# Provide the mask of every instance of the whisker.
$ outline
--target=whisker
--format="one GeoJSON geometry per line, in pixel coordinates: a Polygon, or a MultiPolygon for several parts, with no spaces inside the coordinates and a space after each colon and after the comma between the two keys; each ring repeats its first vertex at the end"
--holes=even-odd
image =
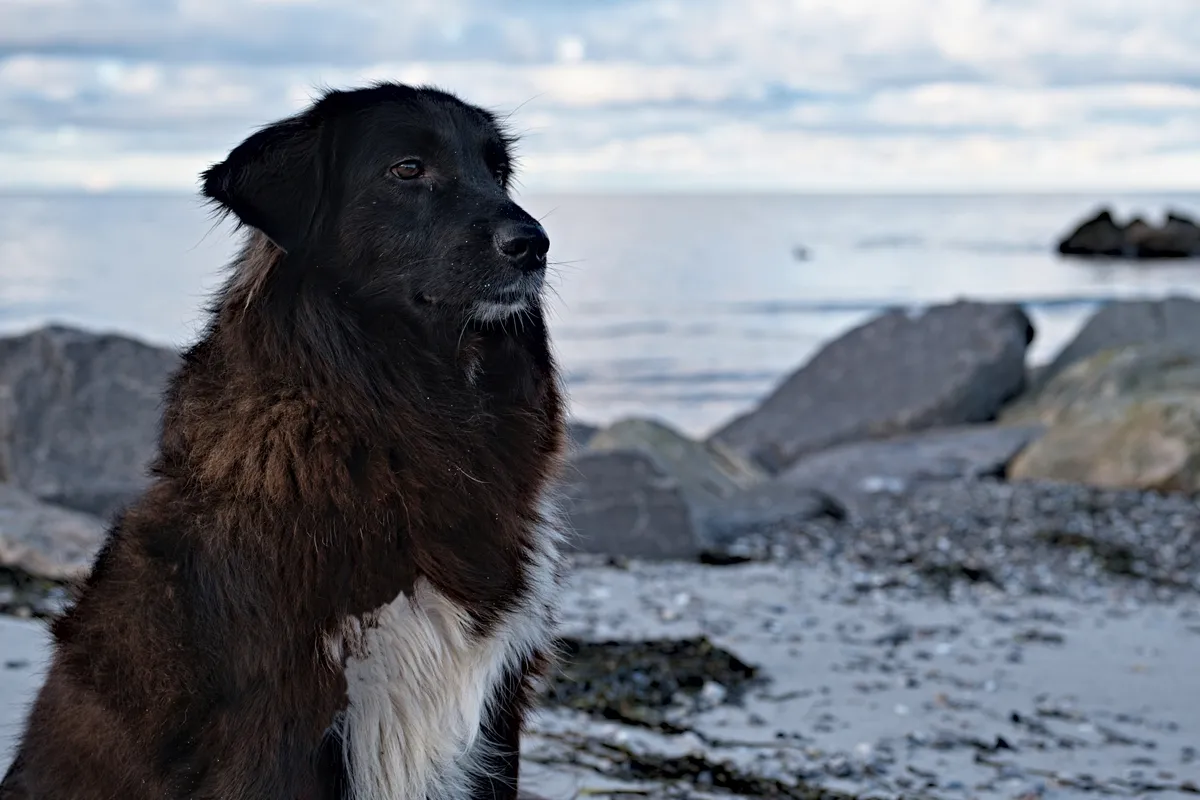
{"type": "Polygon", "coordinates": [[[503,120],[507,122],[511,117],[525,105],[533,101],[533,100],[541,98],[546,93],[542,92],[534,95],[522,102],[502,117],[503,120]]]}
{"type": "Polygon", "coordinates": [[[463,338],[469,326],[470,319],[468,317],[464,322],[456,344],[456,354],[461,352],[463,338]]]}

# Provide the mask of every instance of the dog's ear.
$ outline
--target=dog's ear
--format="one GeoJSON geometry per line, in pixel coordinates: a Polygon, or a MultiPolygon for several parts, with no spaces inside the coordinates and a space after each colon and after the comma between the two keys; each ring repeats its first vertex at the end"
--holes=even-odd
{"type": "Polygon", "coordinates": [[[203,172],[203,195],[234,214],[245,224],[261,231],[287,253],[292,251],[303,241],[313,222],[321,192],[320,125],[307,115],[290,118],[260,129],[231,151],[225,160],[203,172]]]}

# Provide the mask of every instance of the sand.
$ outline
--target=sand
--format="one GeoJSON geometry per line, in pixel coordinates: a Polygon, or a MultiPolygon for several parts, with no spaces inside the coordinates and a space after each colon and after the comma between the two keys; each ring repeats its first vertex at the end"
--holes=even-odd
{"type": "MultiPolygon", "coordinates": [[[[677,723],[697,733],[666,734],[591,719],[580,713],[545,708],[533,719],[525,745],[525,786],[553,799],[589,795],[608,787],[648,790],[651,796],[708,797],[703,784],[732,780],[719,771],[695,781],[629,781],[620,772],[632,752],[649,758],[697,753],[715,764],[728,759],[744,777],[879,796],[980,797],[1078,797],[1098,792],[1120,796],[1189,797],[1200,776],[1200,599],[1187,595],[1151,604],[1113,586],[1104,597],[1086,603],[1064,597],[1011,596],[981,585],[947,599],[905,597],[886,590],[866,591],[830,568],[792,563],[758,563],[719,567],[684,564],[579,567],[573,576],[565,605],[564,633],[599,639],[673,638],[702,634],[764,671],[770,682],[751,691],[741,706],[722,702],[723,686],[705,686],[706,707],[678,713],[677,723]]],[[[0,617],[0,764],[6,764],[25,709],[38,685],[46,659],[44,623],[0,617]]],[[[739,796],[713,788],[711,796],[739,796]]]]}

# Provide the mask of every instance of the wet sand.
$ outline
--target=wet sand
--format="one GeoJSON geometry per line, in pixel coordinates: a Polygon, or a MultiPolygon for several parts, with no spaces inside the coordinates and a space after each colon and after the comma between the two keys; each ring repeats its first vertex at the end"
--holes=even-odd
{"type": "Polygon", "coordinates": [[[572,768],[543,763],[577,761],[581,742],[566,747],[561,738],[583,731],[594,738],[625,741],[636,752],[682,754],[700,749],[711,762],[733,761],[752,774],[856,793],[958,797],[1079,796],[1096,791],[1121,795],[1185,796],[1200,780],[1200,603],[1190,598],[1149,606],[1114,589],[1107,598],[1086,604],[1061,598],[1010,597],[982,586],[949,601],[900,599],[883,591],[863,594],[828,569],[787,564],[753,564],[731,567],[667,565],[580,569],[574,579],[565,632],[592,638],[677,637],[704,634],[771,677],[770,685],[750,693],[743,707],[720,705],[679,721],[703,734],[664,736],[547,709],[539,717],[527,745],[528,781],[550,797],[569,797],[598,788],[597,777],[613,770],[572,768]],[[718,747],[713,738],[744,744],[718,747]]]}
{"type": "MultiPolygon", "coordinates": [[[[980,584],[944,600],[906,596],[883,589],[867,592],[831,568],[791,562],[717,567],[677,564],[578,567],[565,603],[564,634],[590,639],[678,638],[703,635],[761,670],[769,682],[749,690],[741,705],[724,702],[725,686],[705,685],[700,706],[679,707],[672,734],[593,719],[582,713],[546,708],[535,717],[525,744],[525,786],[550,798],[569,798],[614,788],[649,791],[651,797],[731,797],[753,777],[760,789],[739,796],[816,796],[816,789],[840,790],[857,795],[997,798],[1074,797],[1098,793],[1121,796],[1190,797],[1200,781],[1200,600],[1188,594],[1158,604],[1139,599],[1116,583],[1087,603],[1063,597],[1013,596],[980,584]],[[640,761],[687,774],[681,781],[628,780],[640,761]],[[792,787],[787,794],[764,795],[761,786],[792,787]]],[[[7,764],[9,746],[44,669],[44,623],[0,617],[0,762],[7,764]]]]}

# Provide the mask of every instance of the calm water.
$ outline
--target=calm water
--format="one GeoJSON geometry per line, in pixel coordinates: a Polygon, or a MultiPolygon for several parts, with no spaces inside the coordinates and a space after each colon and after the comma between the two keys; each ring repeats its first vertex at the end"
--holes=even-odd
{"type": "MultiPolygon", "coordinates": [[[[554,260],[552,322],[559,357],[567,373],[576,416],[601,422],[630,413],[658,415],[693,433],[702,433],[750,404],[827,340],[890,304],[918,305],[963,297],[1016,300],[1025,303],[1039,331],[1031,357],[1043,361],[1070,336],[1099,299],[1185,292],[1200,295],[1200,266],[1091,265],[1056,258],[1052,245],[1062,231],[1102,201],[1158,219],[1167,207],[1200,215],[1200,194],[1147,196],[835,197],[795,196],[528,196],[522,201],[550,230],[554,260]],[[799,245],[809,251],[806,261],[793,255],[799,245]]],[[[51,320],[128,333],[156,342],[182,344],[194,337],[206,293],[217,285],[234,246],[229,225],[215,226],[197,199],[180,195],[0,195],[0,331],[17,331],[51,320]]]]}

